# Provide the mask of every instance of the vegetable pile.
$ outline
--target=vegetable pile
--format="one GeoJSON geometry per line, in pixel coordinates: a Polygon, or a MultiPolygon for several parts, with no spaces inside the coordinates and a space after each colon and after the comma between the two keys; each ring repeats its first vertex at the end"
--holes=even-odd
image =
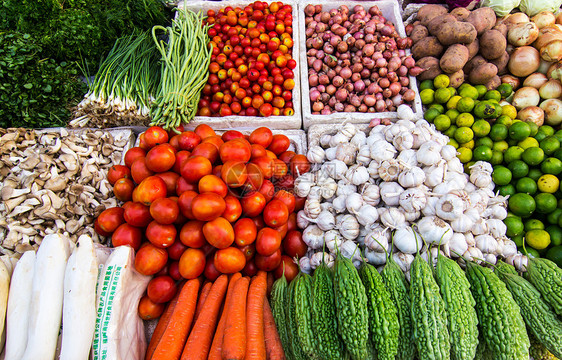
{"type": "Polygon", "coordinates": [[[394,25],[382,16],[380,9],[375,5],[368,9],[358,4],[351,10],[345,5],[324,12],[322,5],[307,5],[304,9],[305,14],[307,59],[308,65],[308,77],[312,114],[328,115],[337,112],[357,112],[368,113],[394,111],[400,104],[407,103],[411,104],[415,97],[415,92],[409,88],[410,82],[409,76],[419,75],[421,69],[415,66],[415,60],[405,52],[411,45],[411,39],[400,37],[394,25]]]}

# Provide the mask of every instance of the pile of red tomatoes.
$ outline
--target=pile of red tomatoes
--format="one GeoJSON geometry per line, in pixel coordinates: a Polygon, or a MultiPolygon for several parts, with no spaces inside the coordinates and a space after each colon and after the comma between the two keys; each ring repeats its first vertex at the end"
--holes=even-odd
{"type": "Polygon", "coordinates": [[[295,87],[294,70],[297,64],[292,55],[293,40],[292,35],[292,6],[278,2],[266,3],[259,0],[243,8],[228,6],[218,12],[208,10],[206,22],[214,25],[208,32],[213,50],[209,67],[210,74],[208,81],[203,90],[198,112],[199,116],[226,116],[233,115],[250,116],[293,115],[292,89],[295,87]]]}
{"type": "Polygon", "coordinates": [[[279,278],[284,270],[290,279],[299,271],[292,258],[305,256],[307,248],[296,225],[296,212],[303,208],[305,200],[292,194],[294,175],[308,172],[311,166],[305,156],[288,150],[291,142],[287,136],[273,133],[266,127],[256,129],[248,136],[234,130],[225,131],[220,137],[208,125],[199,125],[194,131],[168,132],[159,127],[152,127],[140,135],[140,145],[125,152],[125,165],[113,165],[108,174],[108,180],[113,186],[115,197],[124,202],[124,206],[105,209],[95,221],[95,229],[101,236],[111,236],[112,246],[129,245],[136,250],[135,269],[145,275],[156,275],[148,285],[146,302],[150,301],[152,305],[166,303],[175,295],[177,280],[196,278],[203,275],[212,282],[221,274],[240,272],[251,277],[259,270],[272,271],[279,278]]]}

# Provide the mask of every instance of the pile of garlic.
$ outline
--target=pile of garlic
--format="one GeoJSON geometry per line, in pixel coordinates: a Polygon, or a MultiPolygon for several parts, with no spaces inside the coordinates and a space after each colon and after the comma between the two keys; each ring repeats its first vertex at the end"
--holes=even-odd
{"type": "Polygon", "coordinates": [[[298,225],[303,229],[303,239],[309,248],[307,256],[300,259],[301,270],[309,271],[317,267],[324,259],[330,266],[338,249],[358,266],[364,258],[370,263],[380,267],[386,263],[386,251],[390,253],[406,274],[418,249],[426,261],[430,256],[435,262],[438,252],[463,263],[463,258],[495,264],[499,256],[522,269],[527,259],[518,253],[515,243],[505,236],[506,227],[503,221],[507,215],[507,198],[493,193],[492,168],[487,162],[477,162],[471,169],[470,177],[464,173],[463,165],[456,156],[456,149],[448,144],[448,138],[423,119],[416,119],[410,109],[399,109],[400,119],[391,125],[377,125],[371,129],[368,136],[352,124],[346,124],[334,135],[325,134],[320,137],[320,145],[310,147],[306,157],[313,164],[312,171],[295,179],[295,194],[307,198],[304,209],[297,214],[298,225]]]}

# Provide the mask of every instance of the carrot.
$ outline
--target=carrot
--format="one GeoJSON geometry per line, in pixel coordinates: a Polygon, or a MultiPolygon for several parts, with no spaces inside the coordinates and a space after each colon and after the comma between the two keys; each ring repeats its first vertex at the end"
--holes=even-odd
{"type": "Polygon", "coordinates": [[[197,279],[187,280],[185,285],[182,289],[173,312],[168,325],[159,343],[154,352],[153,357],[154,360],[178,360],[181,354],[190,329],[192,324],[197,301],[198,291],[201,282],[197,279]]]}
{"type": "Polygon", "coordinates": [[[222,360],[243,360],[246,353],[246,306],[248,289],[250,282],[248,277],[245,277],[238,280],[235,285],[229,307],[225,325],[222,350],[222,360]]]}
{"type": "Polygon", "coordinates": [[[181,360],[206,360],[208,355],[218,319],[220,308],[224,299],[228,283],[228,279],[227,275],[220,275],[213,284],[202,308],[200,315],[193,328],[182,353],[181,360]]]}
{"type": "Polygon", "coordinates": [[[213,340],[209,353],[208,360],[221,360],[221,355],[225,325],[225,322],[230,305],[234,286],[237,280],[241,278],[241,273],[234,273],[230,278],[225,300],[222,312],[213,340]]]}
{"type": "Polygon", "coordinates": [[[246,335],[247,343],[246,360],[262,360],[266,359],[265,341],[264,332],[264,302],[267,290],[267,276],[265,271],[259,271],[257,275],[253,278],[249,288],[247,299],[247,316],[246,335]]]}
{"type": "Polygon", "coordinates": [[[205,283],[202,288],[200,293],[198,303],[197,301],[197,306],[195,311],[194,322],[196,322],[208,295],[211,288],[213,284],[212,282],[205,282],[205,283]]]}
{"type": "Polygon", "coordinates": [[[274,319],[269,302],[266,298],[264,301],[264,331],[265,335],[266,357],[267,360],[285,360],[285,356],[281,341],[274,319]]]}

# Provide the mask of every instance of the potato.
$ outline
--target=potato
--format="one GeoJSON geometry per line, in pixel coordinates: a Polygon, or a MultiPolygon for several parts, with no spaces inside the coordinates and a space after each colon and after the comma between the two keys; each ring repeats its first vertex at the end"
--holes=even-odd
{"type": "Polygon", "coordinates": [[[508,30],[506,25],[502,23],[498,24],[496,24],[493,28],[493,30],[497,30],[498,31],[505,37],[507,37],[508,30]]]}
{"type": "Polygon", "coordinates": [[[469,75],[469,82],[476,85],[479,84],[487,84],[493,77],[497,75],[497,68],[494,64],[486,63],[475,67],[472,69],[469,75]]]}
{"type": "Polygon", "coordinates": [[[428,4],[420,8],[417,15],[417,19],[421,21],[422,25],[426,26],[434,17],[440,16],[448,13],[448,10],[444,6],[440,5],[432,4],[428,4]]]}
{"type": "Polygon", "coordinates": [[[497,75],[493,77],[485,84],[487,90],[492,90],[496,89],[500,84],[501,86],[501,80],[499,76],[497,75]]]}
{"type": "Polygon", "coordinates": [[[491,60],[496,59],[502,56],[505,52],[506,47],[507,43],[505,36],[501,34],[501,32],[497,30],[486,30],[482,35],[479,40],[480,48],[480,52],[485,59],[491,60]]]}
{"type": "Polygon", "coordinates": [[[422,39],[428,37],[429,35],[428,29],[424,26],[420,24],[415,26],[414,27],[410,35],[410,37],[412,40],[414,44],[421,40],[422,39]]]}
{"type": "Polygon", "coordinates": [[[462,69],[450,75],[449,76],[450,82],[449,86],[453,87],[454,88],[458,88],[464,81],[465,76],[463,71],[462,69]]]}
{"type": "Polygon", "coordinates": [[[469,51],[466,46],[460,44],[456,44],[451,46],[447,49],[443,55],[440,60],[440,66],[443,71],[448,74],[454,73],[462,69],[469,60],[469,51]]]}
{"type": "Polygon", "coordinates": [[[423,39],[417,42],[411,49],[414,59],[418,59],[429,56],[438,57],[443,53],[444,48],[436,38],[432,36],[423,39]]]}
{"type": "Polygon", "coordinates": [[[478,55],[474,57],[469,61],[467,63],[464,67],[463,70],[466,75],[470,74],[473,68],[474,68],[487,62],[482,56],[478,55]]]}
{"type": "Polygon", "coordinates": [[[468,48],[469,52],[469,60],[471,59],[478,54],[479,50],[479,40],[477,39],[476,38],[473,42],[465,46],[468,48]]]}
{"type": "Polygon", "coordinates": [[[419,59],[416,63],[416,65],[426,70],[420,74],[417,78],[421,81],[430,79],[434,79],[438,75],[442,73],[439,64],[439,60],[434,57],[429,56],[419,59]]]}
{"type": "Polygon", "coordinates": [[[471,14],[467,17],[466,21],[472,24],[475,28],[479,36],[484,33],[484,31],[492,29],[495,25],[496,21],[496,16],[494,10],[488,7],[483,7],[475,10],[471,12],[471,14]]]}
{"type": "Polygon", "coordinates": [[[454,16],[455,16],[458,21],[466,21],[466,18],[470,15],[471,11],[466,8],[463,7],[459,7],[454,9],[449,13],[454,16]]]}
{"type": "Polygon", "coordinates": [[[436,35],[439,41],[442,45],[447,46],[452,45],[457,43],[466,44],[470,44],[475,40],[477,36],[477,32],[474,26],[467,22],[458,22],[449,22],[442,25],[436,35]]]}
{"type": "Polygon", "coordinates": [[[503,54],[503,55],[496,59],[489,61],[493,64],[497,66],[498,71],[498,75],[502,75],[506,73],[507,73],[507,66],[510,57],[506,50],[503,54]]]}
{"type": "Polygon", "coordinates": [[[448,22],[456,22],[457,20],[455,17],[449,14],[446,14],[446,15],[433,18],[428,24],[427,27],[428,30],[431,35],[435,36],[443,24],[447,23],[448,22]]]}

